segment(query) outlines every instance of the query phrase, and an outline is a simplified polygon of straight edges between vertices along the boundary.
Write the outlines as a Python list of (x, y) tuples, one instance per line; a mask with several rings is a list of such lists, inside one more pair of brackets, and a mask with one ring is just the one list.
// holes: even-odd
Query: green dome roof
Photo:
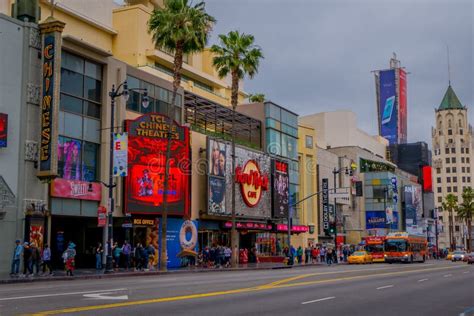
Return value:
[(451, 86), (452, 85), (449, 85), (447, 90), (439, 107), (438, 110), (460, 109), (464, 109), (464, 108), (458, 98)]

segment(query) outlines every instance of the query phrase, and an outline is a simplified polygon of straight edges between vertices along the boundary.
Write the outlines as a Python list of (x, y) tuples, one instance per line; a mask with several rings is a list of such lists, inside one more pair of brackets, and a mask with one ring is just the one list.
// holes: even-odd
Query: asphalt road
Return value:
[(127, 277), (110, 279), (45, 282), (0, 285), (0, 315), (23, 315), (27, 314), (48, 315), (56, 314), (99, 315), (247, 315), (376, 315), (474, 315), (474, 266), (463, 263), (453, 263), (445, 261), (433, 261), (423, 264), (382, 264), (347, 266), (320, 266), (289, 269), (179, 274), (160, 276)]

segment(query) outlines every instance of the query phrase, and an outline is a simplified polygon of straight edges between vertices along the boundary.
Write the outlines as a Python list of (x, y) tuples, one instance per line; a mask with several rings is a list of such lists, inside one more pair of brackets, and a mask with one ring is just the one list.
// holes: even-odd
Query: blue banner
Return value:
[[(386, 219), (386, 212), (384, 211), (366, 211), (366, 229), (385, 228), (387, 228)], [(398, 216), (398, 212), (393, 211), (392, 223), (390, 225), (390, 229), (398, 229), (398, 222), (399, 218)]]
[(192, 262), (197, 257), (198, 245), (197, 239), (198, 235), (198, 223), (195, 221), (186, 220), (175, 218), (168, 218), (167, 223), (167, 268), (178, 268), (186, 265)]
[(395, 70), (391, 70), (381, 71), (379, 74), (379, 111), (380, 117), (379, 121), (380, 127), (380, 132), (381, 136), (387, 139), (391, 145), (398, 143), (398, 107), (396, 95), (396, 81)]

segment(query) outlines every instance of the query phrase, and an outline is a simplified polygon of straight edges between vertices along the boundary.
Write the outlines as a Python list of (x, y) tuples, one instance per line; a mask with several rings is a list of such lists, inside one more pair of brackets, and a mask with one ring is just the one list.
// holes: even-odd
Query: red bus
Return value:
[(412, 263), (416, 261), (419, 262), (425, 262), (427, 255), (427, 241), (425, 236), (410, 235), (405, 232), (397, 232), (395, 233), (390, 233), (385, 239), (384, 245), (385, 255), (385, 262), (391, 263), (396, 262), (401, 262)]
[(385, 237), (383, 236), (368, 236), (363, 238), (365, 246), (364, 247), (367, 252), (372, 256), (373, 260), (373, 262), (384, 262), (384, 243)]

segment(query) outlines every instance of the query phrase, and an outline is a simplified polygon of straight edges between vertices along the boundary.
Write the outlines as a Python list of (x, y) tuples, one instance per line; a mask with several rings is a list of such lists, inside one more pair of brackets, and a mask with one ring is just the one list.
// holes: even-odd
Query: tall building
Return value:
[[(440, 234), (439, 243), (440, 248), (450, 247), (450, 243), (454, 247), (464, 247), (467, 228), (455, 212), (452, 215), (452, 221), (449, 220), (449, 213), (445, 210), (441, 210), (443, 200), (448, 194), (452, 194), (458, 197), (458, 201), (462, 202), (462, 192), (465, 188), (473, 186), (473, 132), (472, 127), (468, 122), (467, 107), (463, 106), (454, 91), (450, 84), (435, 114), (436, 124), (432, 129), (432, 151), (434, 174), (434, 179), (435, 205), (438, 209), (439, 219), (443, 227)], [(452, 230), (454, 239), (450, 242), (450, 227)]]
[(390, 61), (390, 69), (378, 70), (374, 72), (375, 76), (377, 108), (378, 118), (379, 135), (387, 139), (390, 144), (407, 143), (407, 73), (405, 69), (400, 66), (400, 62), (394, 54)]

